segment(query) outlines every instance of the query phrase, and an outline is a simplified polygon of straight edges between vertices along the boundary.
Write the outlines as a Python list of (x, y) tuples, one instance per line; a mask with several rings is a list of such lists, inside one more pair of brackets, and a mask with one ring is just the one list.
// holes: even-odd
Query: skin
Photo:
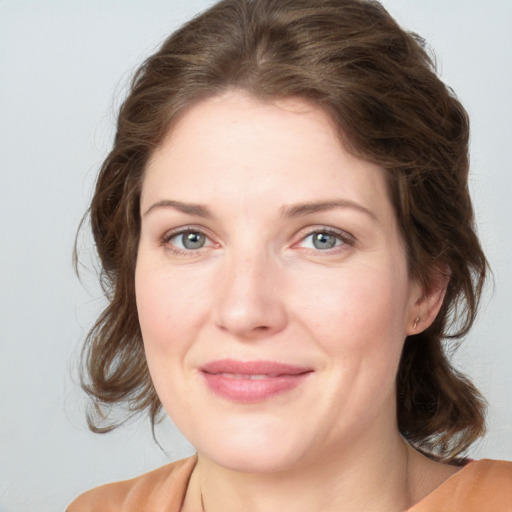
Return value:
[[(264, 103), (241, 92), (231, 91), (192, 105), (177, 122), (148, 164), (141, 194), (141, 233), (135, 279), (138, 311), (149, 368), (158, 395), (169, 416), (197, 449), (198, 460), (182, 510), (201, 511), (200, 494), (208, 511), (380, 511), (403, 510), (417, 502), (456, 470), (430, 461), (411, 449), (399, 435), (396, 420), (395, 378), (405, 337), (429, 326), (441, 305), (445, 287), (433, 285), (428, 293), (409, 278), (404, 248), (382, 169), (347, 153), (326, 113), (299, 98)], [(312, 370), (298, 387), (255, 403), (242, 403), (217, 395), (207, 386), (200, 367), (211, 361), (230, 357), (241, 361), (268, 360), (305, 367)], [(183, 229), (191, 231), (200, 243), (192, 248), (184, 246)], [(312, 236), (322, 232), (333, 248), (317, 247)], [(338, 206), (293, 209), (293, 205), (333, 202)]]

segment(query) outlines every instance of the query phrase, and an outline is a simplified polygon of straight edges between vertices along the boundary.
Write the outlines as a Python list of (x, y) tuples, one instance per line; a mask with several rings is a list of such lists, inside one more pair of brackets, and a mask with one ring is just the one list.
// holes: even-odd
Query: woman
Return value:
[(512, 505), (512, 465), (506, 462), (466, 461), (462, 455), (484, 431), (484, 403), (475, 387), (449, 365), (441, 340), (466, 335), (475, 316), (488, 265), (475, 233), (468, 189), (468, 119), (458, 100), (437, 77), (420, 38), (404, 32), (377, 2), (358, 0), (224, 0), (180, 29), (140, 68), (120, 113), (115, 144), (100, 172), (90, 214), (110, 302), (87, 339), (85, 388), (95, 401), (96, 413), (89, 420), (96, 431), (108, 431), (108, 408), (127, 399), (133, 412), (148, 411), (154, 423), (163, 408), (197, 450), (197, 456), (165, 467), (131, 481), (104, 486), (77, 498), (68, 511), (110, 510), (206, 512), (239, 510), (350, 511), (506, 511)]

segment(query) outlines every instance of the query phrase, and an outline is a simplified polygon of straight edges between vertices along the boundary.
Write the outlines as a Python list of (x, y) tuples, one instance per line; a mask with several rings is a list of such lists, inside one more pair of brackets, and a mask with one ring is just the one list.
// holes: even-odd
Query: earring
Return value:
[(420, 323), (421, 317), (419, 316), (417, 316), (414, 321), (413, 326), (414, 329), (416, 329), (418, 325), (419, 321)]

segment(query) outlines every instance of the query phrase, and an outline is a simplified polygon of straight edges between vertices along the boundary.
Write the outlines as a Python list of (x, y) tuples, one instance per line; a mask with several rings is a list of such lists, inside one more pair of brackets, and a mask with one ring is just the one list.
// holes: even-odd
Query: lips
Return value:
[(293, 389), (300, 385), (312, 372), (311, 368), (296, 366), (270, 361), (238, 361), (230, 359), (223, 359), (210, 362), (202, 366), (200, 370), (210, 390), (222, 397), (231, 401), (251, 403), (264, 401)]

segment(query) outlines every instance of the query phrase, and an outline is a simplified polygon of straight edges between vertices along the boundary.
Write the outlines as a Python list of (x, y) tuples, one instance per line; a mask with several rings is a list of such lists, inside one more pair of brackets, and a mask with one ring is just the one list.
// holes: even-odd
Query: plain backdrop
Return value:
[[(76, 363), (82, 340), (104, 303), (95, 278), (91, 241), (86, 235), (80, 242), (85, 267), (80, 283), (73, 272), (71, 258), (76, 229), (88, 203), (97, 171), (111, 144), (117, 108), (135, 67), (177, 26), (213, 2), (197, 0), (0, 0), (0, 413), (0, 512), (60, 511), (80, 492), (105, 482), (128, 478), (191, 453), (191, 448), (168, 421), (156, 430), (163, 450), (154, 443), (147, 421), (142, 418), (109, 435), (100, 436), (88, 432), (84, 416), (85, 399), (77, 383)], [(471, 157), (472, 165), (471, 183), (480, 234), (494, 272), (495, 290), (488, 289), (478, 323), (457, 354), (456, 364), (471, 376), (489, 400), (489, 433), (474, 449), (470, 456), (512, 459), (512, 311), (512, 200), (512, 0), (384, 0), (384, 5), (406, 27), (423, 35), (436, 51), (441, 74), (467, 107), (472, 121)]]

